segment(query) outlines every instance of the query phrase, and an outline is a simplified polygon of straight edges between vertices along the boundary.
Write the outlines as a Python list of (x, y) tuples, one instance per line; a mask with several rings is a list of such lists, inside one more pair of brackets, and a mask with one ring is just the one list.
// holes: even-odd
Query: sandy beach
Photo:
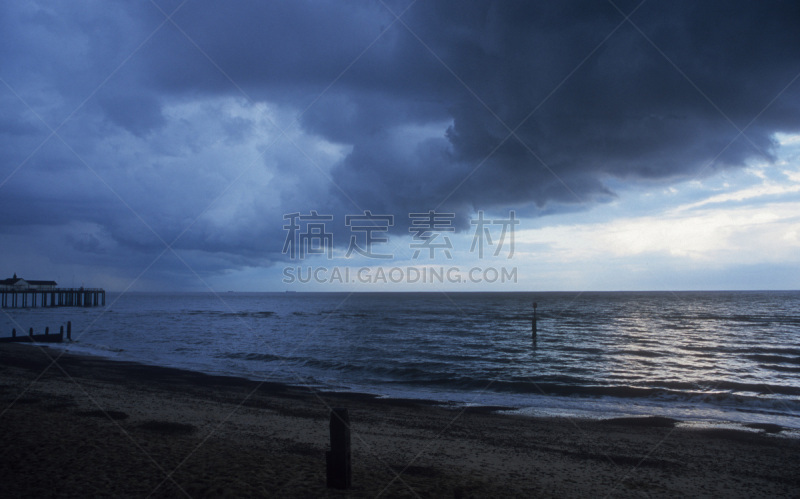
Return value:
[[(800, 439), (788, 438), (780, 428), (767, 426), (746, 431), (718, 428), (682, 428), (669, 419), (658, 417), (599, 421), (529, 417), (498, 412), (490, 407), (462, 408), (437, 406), (423, 401), (378, 399), (360, 394), (315, 393), (301, 388), (68, 354), (51, 363), (60, 351), (27, 345), (0, 344), (0, 494), (4, 497), (86, 497), (90, 496), (161, 497), (263, 496), (280, 497), (661, 497), (690, 496), (721, 497), (800, 496)], [(325, 452), (329, 447), (329, 414), (332, 407), (348, 407), (352, 429), (352, 488), (343, 492), (326, 488)]]

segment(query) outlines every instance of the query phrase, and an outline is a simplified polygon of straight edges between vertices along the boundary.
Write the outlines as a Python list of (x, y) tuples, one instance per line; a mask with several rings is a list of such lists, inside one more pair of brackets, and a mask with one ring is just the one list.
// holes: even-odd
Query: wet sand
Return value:
[[(315, 393), (301, 388), (67, 354), (51, 364), (60, 351), (20, 344), (1, 344), (0, 353), (0, 497), (82, 497), (95, 496), (212, 497), (239, 496), (301, 497), (637, 497), (714, 496), (719, 497), (800, 496), (800, 439), (786, 438), (780, 427), (754, 425), (751, 431), (676, 428), (672, 419), (654, 417), (600, 421), (530, 417), (498, 413), (495, 408), (450, 408), (412, 400), (385, 400), (358, 394)], [(329, 447), (329, 408), (348, 407), (352, 428), (353, 487), (345, 493), (325, 488), (325, 452)]]

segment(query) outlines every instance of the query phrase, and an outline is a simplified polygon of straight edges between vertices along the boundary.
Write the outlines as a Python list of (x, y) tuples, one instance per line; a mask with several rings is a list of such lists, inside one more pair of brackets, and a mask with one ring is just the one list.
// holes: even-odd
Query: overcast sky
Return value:
[[(440, 1), (177, 1), (101, 2), (77, 0), (2, 2), (0, 13), (0, 274), (119, 290), (515, 290), (800, 289), (800, 6), (797, 2), (591, 1), (582, 2)], [(425, 283), (375, 281), (376, 272), (395, 268), (404, 273), (430, 267), (456, 268), (463, 282)], [(323, 235), (331, 235), (331, 255), (291, 255), (314, 213), (325, 217)], [(332, 269), (366, 269), (367, 283), (330, 282)], [(299, 269), (327, 269), (315, 275), (328, 282), (289, 282)], [(429, 211), (435, 212), (441, 230), (417, 231)], [(517, 283), (493, 281), (489, 269), (516, 273)], [(484, 280), (467, 283), (472, 268)], [(373, 214), (370, 222), (346, 218)]]

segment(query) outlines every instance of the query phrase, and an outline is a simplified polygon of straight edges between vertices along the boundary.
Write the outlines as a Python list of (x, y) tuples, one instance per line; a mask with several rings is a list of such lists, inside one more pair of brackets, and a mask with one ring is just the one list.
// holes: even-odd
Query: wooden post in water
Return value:
[(29, 329), (29, 336), (32, 336), (33, 334), (33, 329), (31, 326)]
[(12, 330), (12, 337), (16, 337), (16, 330), (14, 327)]
[(534, 339), (536, 338), (537, 334), (537, 318), (536, 314), (537, 304), (535, 301), (532, 305), (534, 310), (533, 314), (532, 323), (532, 335)]
[(333, 408), (330, 415), (330, 428), (331, 450), (326, 452), (327, 476), (327, 488), (348, 489), (351, 485), (352, 474), (351, 457), (351, 439), (348, 409), (344, 408)]
[(49, 334), (49, 326), (45, 328), (45, 336), (48, 336)]
[(71, 341), (71, 321), (68, 321), (67, 326), (67, 339)]

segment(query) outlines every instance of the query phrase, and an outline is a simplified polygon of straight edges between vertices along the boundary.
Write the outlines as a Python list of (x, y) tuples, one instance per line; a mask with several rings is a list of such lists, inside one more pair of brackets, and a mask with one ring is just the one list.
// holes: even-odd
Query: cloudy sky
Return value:
[[(519, 2), (403, 0), (226, 2), (163, 0), (128, 2), (4, 1), (0, 8), (0, 274), (119, 290), (330, 290), (347, 289), (570, 290), (797, 289), (800, 285), (800, 8), (798, 2), (700, 2), (652, 1)], [(378, 272), (444, 267), (465, 279), (441, 284), (375, 281)], [(332, 271), (364, 269), (367, 282), (331, 282)], [(321, 222), (323, 236), (303, 255), (302, 239), (316, 229)], [(493, 281), (492, 270), (516, 272), (517, 283)], [(297, 282), (309, 270), (325, 269), (314, 276), (327, 282)], [(434, 212), (436, 225), (419, 215)]]

